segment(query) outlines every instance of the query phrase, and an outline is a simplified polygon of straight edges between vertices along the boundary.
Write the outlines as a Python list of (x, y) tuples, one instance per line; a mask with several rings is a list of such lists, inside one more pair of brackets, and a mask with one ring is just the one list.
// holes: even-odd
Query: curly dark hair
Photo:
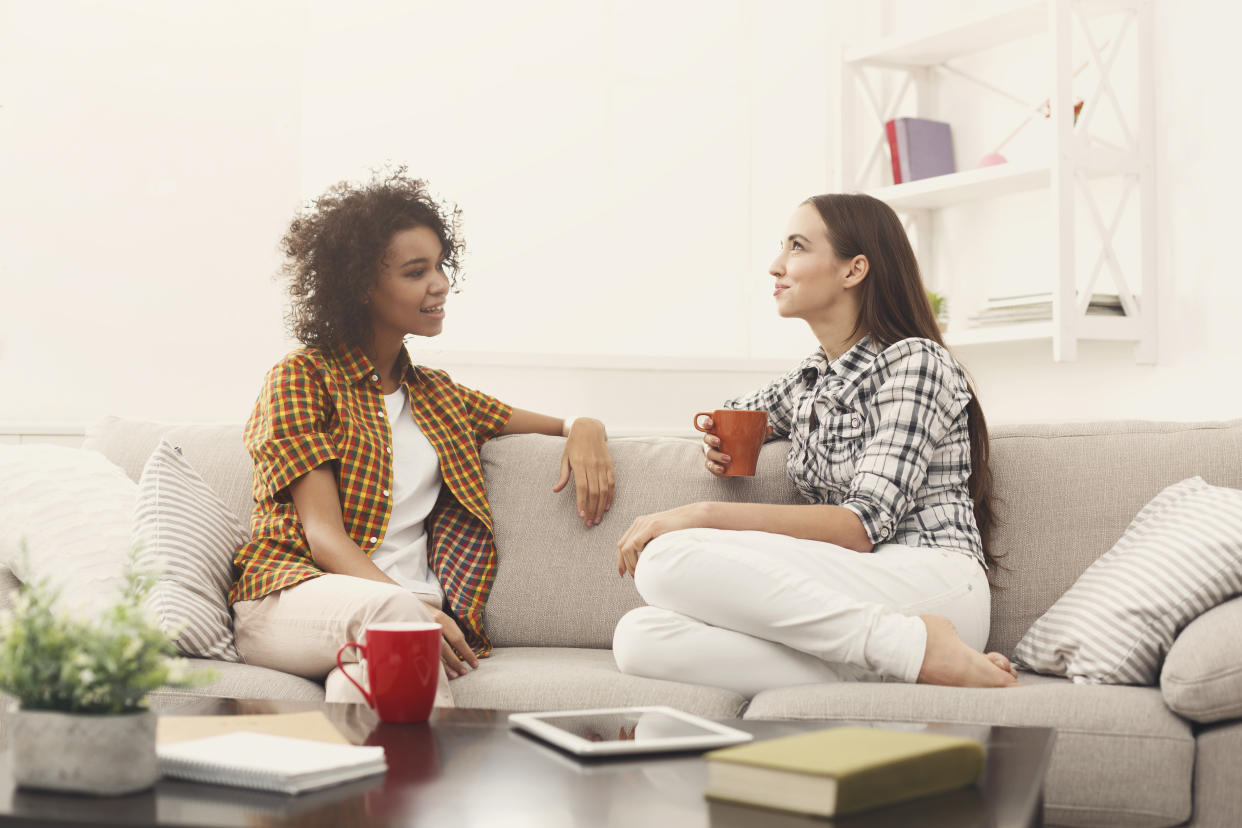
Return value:
[(287, 260), (281, 272), (289, 281), (290, 307), (285, 317), (291, 334), (308, 347), (344, 348), (363, 344), (370, 327), (370, 318), (364, 300), (375, 281), (394, 232), (422, 226), (435, 232), (442, 246), (442, 264), (454, 290), (461, 280), (460, 258), (465, 248), (460, 233), (460, 211), (455, 205), (437, 202), (429, 193), (426, 181), (409, 177), (405, 166), (374, 172), (367, 183), (338, 182), (298, 213), (280, 243)]

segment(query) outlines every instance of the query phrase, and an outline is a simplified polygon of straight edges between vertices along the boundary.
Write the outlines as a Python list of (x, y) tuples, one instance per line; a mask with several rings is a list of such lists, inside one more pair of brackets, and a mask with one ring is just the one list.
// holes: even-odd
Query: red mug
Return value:
[[(336, 660), (346, 678), (358, 688), (382, 721), (394, 723), (424, 722), (429, 718), (435, 697), (440, 674), (441, 626), (433, 622), (388, 622), (367, 625), (365, 644), (349, 641), (339, 648)], [(357, 648), (365, 659), (370, 690), (366, 689), (344, 670), (340, 656), (351, 647)]]
[[(751, 476), (755, 474), (759, 453), (767, 434), (767, 412), (763, 410), (746, 410), (725, 409), (712, 412), (699, 412), (694, 417), (694, 427), (701, 432), (717, 435), (722, 443), (718, 450), (729, 457), (731, 461), (724, 471), (724, 476)], [(714, 426), (710, 429), (700, 426), (700, 417), (711, 417)]]

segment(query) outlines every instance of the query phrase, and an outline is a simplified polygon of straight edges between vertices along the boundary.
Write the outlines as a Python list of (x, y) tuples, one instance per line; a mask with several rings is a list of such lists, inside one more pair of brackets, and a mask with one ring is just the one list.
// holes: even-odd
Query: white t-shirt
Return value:
[(386, 574), (403, 587), (442, 605), (444, 597), (443, 589), (428, 564), (428, 540), (424, 524), (439, 496), (442, 480), (438, 458), (433, 447), (419, 428), (410, 410), (406, 387), (402, 387), (392, 394), (385, 395), (385, 402), (392, 433), (393, 459), (392, 508), (387, 532), (383, 541), (372, 553), (371, 560)]

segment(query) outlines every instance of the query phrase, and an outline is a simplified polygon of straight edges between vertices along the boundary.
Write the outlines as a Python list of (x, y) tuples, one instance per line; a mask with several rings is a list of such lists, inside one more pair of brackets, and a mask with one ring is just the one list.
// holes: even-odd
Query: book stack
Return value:
[(986, 756), (981, 742), (963, 737), (872, 728), (840, 727), (713, 751), (704, 755), (708, 762), (707, 796), (716, 799), (826, 817), (838, 816), (966, 787), (979, 781)]
[[(973, 327), (980, 327), (1052, 320), (1052, 296), (1051, 291), (990, 298), (982, 310), (968, 318), (968, 324)], [(1125, 316), (1125, 311), (1117, 294), (1096, 293), (1092, 295), (1086, 315), (1099, 316)]]
[(886, 133), (890, 150), (894, 183), (897, 184), (956, 172), (950, 124), (943, 122), (919, 118), (897, 118), (886, 122)]

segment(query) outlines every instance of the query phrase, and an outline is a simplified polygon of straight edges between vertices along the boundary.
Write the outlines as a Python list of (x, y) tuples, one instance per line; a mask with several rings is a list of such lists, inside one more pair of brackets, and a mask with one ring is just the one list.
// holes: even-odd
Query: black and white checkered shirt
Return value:
[(914, 338), (899, 341), (877, 354), (870, 336), (866, 336), (836, 360), (829, 360), (820, 348), (793, 370), (756, 393), (724, 402), (725, 408), (767, 409), (774, 438), (787, 437), (792, 441), (786, 467), (790, 478), (802, 495), (813, 503), (840, 505), (857, 513), (871, 542), (957, 550), (973, 556), (986, 567), (968, 486), (971, 462), (966, 406), (971, 397), (962, 368), (946, 350), (928, 339)]

